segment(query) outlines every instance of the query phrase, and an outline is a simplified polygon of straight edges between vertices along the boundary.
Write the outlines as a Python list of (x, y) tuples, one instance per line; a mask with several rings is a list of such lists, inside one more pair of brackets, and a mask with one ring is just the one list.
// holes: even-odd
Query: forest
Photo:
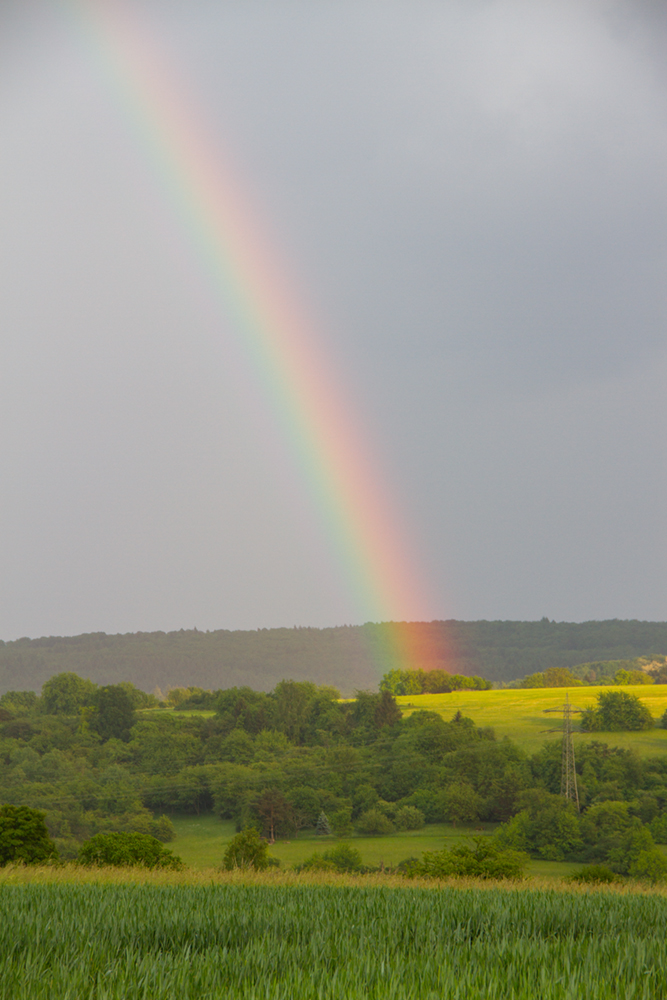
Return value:
[[(49, 679), (39, 696), (31, 691), (11, 691), (0, 697), (0, 803), (42, 809), (61, 858), (74, 858), (84, 840), (103, 832), (134, 831), (169, 841), (172, 835), (171, 815), (212, 813), (243, 828), (253, 827), (272, 841), (324, 823), (335, 836), (387, 834), (436, 822), (501, 824), (498, 834), (503, 845), (546, 859), (570, 858), (610, 863), (621, 874), (651, 873), (651, 878), (665, 875), (665, 858), (654, 844), (667, 842), (667, 755), (642, 759), (631, 750), (607, 746), (604, 739), (605, 722), (591, 723), (592, 739), (578, 744), (577, 761), (581, 815), (560, 795), (561, 743), (553, 739), (532, 755), (457, 712), (448, 721), (437, 713), (421, 710), (404, 719), (391, 691), (358, 692), (355, 699), (341, 701), (336, 688), (283, 680), (269, 694), (246, 687), (207, 692), (194, 688), (179, 692), (168, 709), (129, 683), (99, 686), (69, 671)], [(628, 694), (610, 691), (605, 697), (624, 709), (638, 700)]]
[(197, 629), (117, 635), (94, 633), (71, 637), (49, 637), (0, 642), (0, 693), (21, 687), (38, 691), (49, 677), (69, 670), (100, 684), (129, 681), (145, 691), (192, 685), (215, 690), (243, 685), (270, 692), (282, 678), (334, 685), (347, 697), (357, 689), (375, 688), (381, 676), (395, 665), (397, 637), (409, 641), (415, 668), (467, 675), (479, 675), (493, 682), (508, 682), (549, 669), (667, 654), (667, 623), (617, 620), (572, 623), (543, 620), (534, 622), (496, 621), (436, 621), (428, 623), (386, 623), (330, 628), (281, 628), (250, 631), (201, 631)]

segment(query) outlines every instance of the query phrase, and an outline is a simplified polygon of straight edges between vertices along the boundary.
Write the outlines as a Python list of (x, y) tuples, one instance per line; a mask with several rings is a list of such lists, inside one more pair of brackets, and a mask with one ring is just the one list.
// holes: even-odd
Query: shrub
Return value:
[(573, 873), (571, 877), (571, 881), (582, 884), (610, 884), (620, 881), (619, 876), (605, 865), (596, 864), (587, 866)]
[(409, 805), (400, 808), (395, 815), (395, 825), (398, 830), (407, 830), (420, 829), (424, 826), (425, 820), (424, 814), (418, 809)]
[(14, 861), (29, 864), (38, 864), (57, 858), (56, 846), (49, 836), (45, 823), (45, 813), (23, 806), (5, 805), (0, 807), (0, 867)]
[(78, 859), (81, 864), (104, 866), (138, 866), (150, 868), (178, 869), (183, 867), (182, 861), (154, 837), (147, 834), (132, 832), (113, 832), (97, 834), (84, 843), (79, 850)]
[(450, 850), (445, 849), (438, 852), (424, 852), (421, 861), (407, 869), (408, 875), (438, 878), (456, 877), (487, 878), (501, 879), (505, 878), (516, 879), (522, 877), (528, 862), (528, 856), (522, 852), (510, 849), (503, 849), (489, 837), (472, 838), (472, 847), (458, 845)]
[(360, 852), (347, 843), (342, 843), (321, 854), (317, 852), (304, 861), (300, 866), (295, 866), (297, 871), (321, 871), (325, 870), (352, 873), (364, 871), (364, 866)]
[(388, 834), (393, 832), (394, 827), (390, 819), (377, 808), (367, 810), (363, 813), (357, 822), (356, 827), (357, 831), (363, 834), (369, 835), (374, 834)]
[(268, 844), (254, 828), (248, 827), (232, 838), (225, 852), (223, 862), (223, 869), (230, 870), (236, 868), (262, 870), (279, 863), (277, 859), (270, 857), (268, 853)]

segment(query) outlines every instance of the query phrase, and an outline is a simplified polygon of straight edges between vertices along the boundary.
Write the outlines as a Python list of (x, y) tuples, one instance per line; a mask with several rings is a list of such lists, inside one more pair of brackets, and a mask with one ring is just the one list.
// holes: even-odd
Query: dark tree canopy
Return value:
[(38, 864), (57, 858), (56, 848), (47, 831), (44, 813), (25, 806), (3, 805), (0, 809), (0, 865), (4, 866), (10, 862), (22, 862), (26, 864)]
[(95, 696), (95, 705), (96, 711), (91, 721), (91, 727), (95, 729), (104, 741), (113, 738), (125, 741), (129, 740), (131, 729), (135, 721), (135, 714), (132, 697), (123, 685), (109, 685), (99, 689)]

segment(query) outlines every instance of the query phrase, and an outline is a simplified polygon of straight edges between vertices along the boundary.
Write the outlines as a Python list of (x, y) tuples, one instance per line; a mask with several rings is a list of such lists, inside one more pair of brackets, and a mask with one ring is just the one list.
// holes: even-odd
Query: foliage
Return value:
[(407, 872), (411, 877), (418, 876), (436, 878), (465, 877), (487, 879), (517, 879), (523, 876), (528, 860), (526, 853), (509, 848), (504, 848), (490, 838), (480, 837), (472, 839), (472, 846), (460, 845), (437, 852), (424, 852), (422, 860), (408, 867)]
[(560, 860), (577, 855), (583, 846), (579, 820), (573, 805), (561, 797), (536, 789), (521, 794), (519, 805), (524, 807), (496, 832), (496, 841), (501, 847), (524, 851), (545, 860)]
[(100, 736), (103, 741), (114, 738), (125, 742), (129, 740), (132, 727), (136, 720), (132, 696), (124, 685), (108, 685), (101, 688), (95, 693), (94, 702), (96, 711), (91, 721), (91, 726)]
[(317, 835), (331, 835), (333, 831), (332, 831), (330, 823), (326, 813), (322, 810), (319, 814), (315, 830)]
[(341, 843), (321, 854), (316, 852), (295, 869), (299, 871), (334, 871), (351, 873), (364, 871), (364, 866), (360, 852), (347, 843)]
[(633, 731), (650, 729), (655, 724), (648, 708), (634, 695), (619, 691), (605, 691), (598, 695), (598, 706), (583, 710), (581, 714), (581, 728), (585, 731)]
[(380, 689), (394, 695), (404, 695), (430, 693), (447, 693), (458, 690), (486, 690), (492, 687), (491, 682), (477, 676), (466, 676), (459, 674), (452, 674), (442, 669), (422, 670), (399, 669), (395, 668), (384, 675), (380, 683)]
[(262, 838), (255, 829), (248, 827), (236, 835), (230, 842), (224, 854), (223, 865), (224, 870), (231, 870), (235, 868), (246, 869), (251, 868), (259, 871), (267, 869), (271, 865), (278, 864), (277, 860), (268, 856), (268, 842)]
[(539, 672), (526, 676), (521, 680), (520, 685), (523, 688), (547, 688), (580, 686), (584, 683), (582, 680), (573, 675), (569, 669), (562, 667), (554, 667), (546, 669), (544, 672)]
[(425, 820), (423, 812), (414, 806), (406, 805), (398, 809), (395, 815), (394, 821), (395, 825), (398, 830), (413, 830), (420, 829), (424, 826)]
[(65, 672), (49, 678), (43, 686), (41, 696), (45, 711), (49, 714), (58, 715), (74, 715), (78, 713), (80, 708), (91, 703), (95, 690), (95, 686), (92, 681), (80, 677), (74, 672)]
[(372, 808), (364, 812), (359, 818), (356, 824), (356, 828), (359, 833), (368, 835), (377, 834), (388, 834), (394, 832), (394, 826), (390, 819), (378, 808)]
[(571, 881), (581, 884), (610, 884), (620, 882), (619, 876), (607, 866), (600, 864), (589, 865), (576, 871), (571, 877)]
[(50, 838), (44, 821), (45, 813), (24, 806), (2, 805), (0, 809), (0, 867), (10, 862), (22, 862), (26, 864), (38, 864), (57, 858), (56, 846)]
[(182, 865), (181, 859), (175, 855), (158, 840), (150, 835), (133, 832), (112, 832), (97, 834), (82, 844), (78, 854), (78, 861), (85, 865), (108, 866), (140, 866), (152, 869), (179, 869)]
[(654, 679), (650, 674), (645, 671), (636, 669), (632, 670), (621, 669), (616, 672), (614, 678), (615, 684), (622, 685), (649, 685), (654, 683)]
[(240, 677), (253, 688), (269, 690), (285, 677), (335, 685), (348, 695), (358, 686), (373, 686), (376, 682), (375, 665), (393, 653), (397, 628), (420, 653), (420, 665), (428, 674), (446, 667), (452, 674), (479, 675), (494, 681), (507, 681), (551, 667), (564, 667), (641, 657), (658, 661), (667, 649), (667, 623), (613, 620), (573, 623), (548, 621), (439, 621), (419, 623), (369, 623), (359, 626), (322, 629), (296, 628), (201, 632), (197, 629), (120, 635), (92, 634), (59, 638), (22, 639), (0, 643), (0, 691), (20, 686), (37, 690), (53, 675), (69, 670), (106, 684), (130, 680), (141, 686), (169, 688), (187, 683), (205, 689), (234, 686)]

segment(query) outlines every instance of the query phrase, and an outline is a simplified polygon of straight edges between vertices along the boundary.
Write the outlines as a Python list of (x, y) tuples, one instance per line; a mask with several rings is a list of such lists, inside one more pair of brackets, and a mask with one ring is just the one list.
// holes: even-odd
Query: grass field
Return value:
[[(431, 824), (420, 830), (378, 837), (354, 836), (347, 839), (361, 854), (365, 864), (376, 868), (382, 863), (389, 868), (408, 857), (420, 856), (423, 851), (439, 850), (465, 840), (472, 835), (479, 836), (479, 829), (468, 827), (454, 827), (448, 824)], [(196, 869), (220, 868), (226, 845), (235, 833), (234, 824), (209, 814), (204, 816), (172, 816), (177, 838), (168, 845), (188, 865)], [(269, 852), (280, 860), (282, 868), (288, 868), (303, 861), (316, 851), (324, 851), (339, 842), (333, 837), (316, 836), (313, 831), (301, 831), (296, 839), (289, 841), (276, 841)], [(564, 862), (530, 861), (528, 875), (549, 878), (564, 878), (581, 865)], [(485, 830), (490, 831), (493, 825), (485, 824)]]
[(334, 885), (218, 885), (44, 884), (0, 885), (0, 996), (20, 1000), (201, 1000), (362, 1000), (581, 1000), (608, 1000), (657, 1000), (667, 995), (667, 898), (658, 894), (582, 893), (472, 887), (440, 890)]
[[(562, 720), (558, 712), (545, 712), (563, 705), (567, 690), (571, 704), (579, 708), (585, 708), (595, 703), (600, 691), (609, 691), (610, 687), (576, 687), (568, 689), (506, 689), (483, 691), (464, 691), (433, 695), (414, 695), (398, 697), (397, 701), (405, 717), (420, 709), (438, 712), (448, 721), (457, 710), (472, 718), (477, 726), (492, 726), (499, 738), (508, 736), (529, 753), (539, 749), (546, 740), (559, 738)], [(667, 753), (667, 729), (656, 729), (640, 732), (582, 734), (574, 736), (576, 740), (598, 739), (610, 745), (634, 749), (643, 756)], [(667, 709), (667, 685), (641, 685), (610, 689), (637, 695), (648, 708), (657, 721)], [(578, 731), (578, 724), (575, 720), (574, 731)]]

